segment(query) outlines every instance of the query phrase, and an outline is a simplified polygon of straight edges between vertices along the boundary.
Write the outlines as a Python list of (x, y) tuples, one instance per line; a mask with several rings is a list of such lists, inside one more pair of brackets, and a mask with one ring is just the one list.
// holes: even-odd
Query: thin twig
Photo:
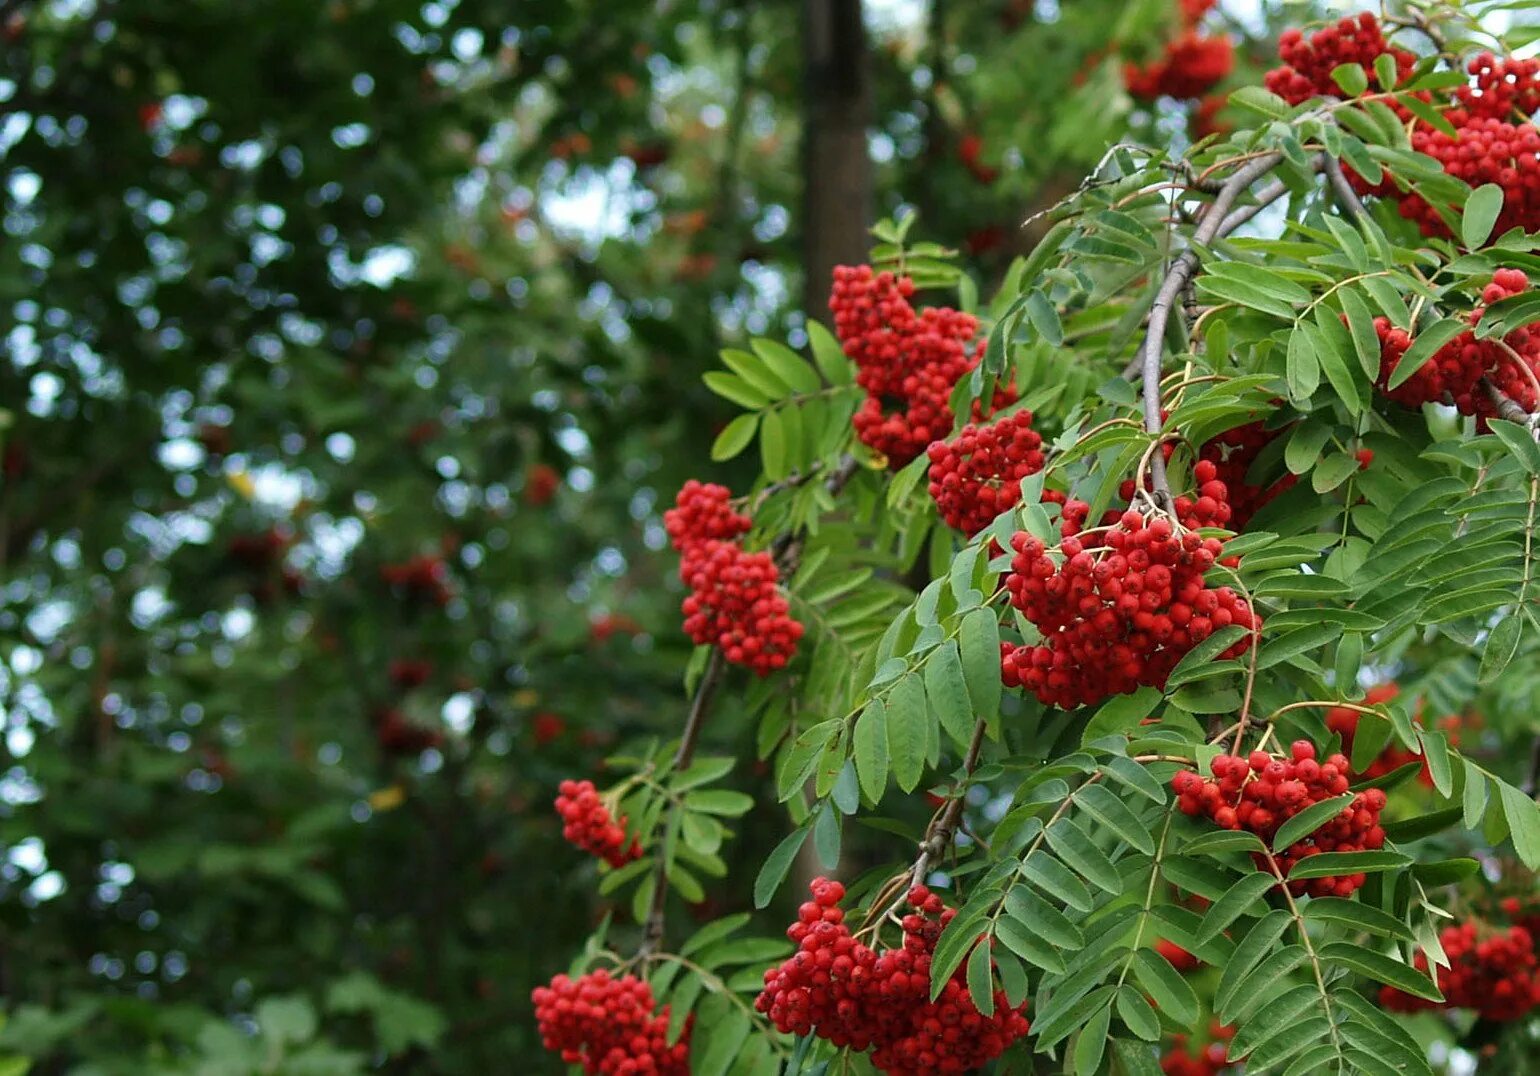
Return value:
[[(1159, 385), (1165, 333), (1171, 312), (1199, 265), (1199, 255), (1194, 247), (1189, 247), (1172, 264), (1151, 305), (1147, 335), (1137, 353), (1143, 386), (1143, 407), (1146, 433), (1157, 436), (1162, 428)], [(1193, 234), (1194, 246), (1206, 246), (1226, 232), (1226, 226), (1234, 218), (1236, 228), (1260, 211), (1262, 201), (1232, 214), (1231, 210), (1238, 197), (1256, 181), (1273, 170), (1284, 159), (1282, 152), (1269, 152), (1242, 166), (1222, 184)], [(1173, 500), (1162, 457), (1157, 453), (1150, 461), (1151, 482), (1158, 501), (1165, 510), (1172, 510)], [(1273, 201), (1284, 193), (1281, 183)]]
[[(670, 772), (679, 773), (691, 763), (713, 697), (726, 671), (726, 660), (721, 648), (713, 647), (693, 698), (681, 738), (670, 765)], [(648, 957), (659, 947), (664, 933), (664, 915), (668, 887), (667, 868), (669, 857), (664, 846), (676, 812), (671, 808), (660, 820), (654, 831), (652, 843), (654, 850), (653, 890), (639, 954)]]
[(1361, 219), (1368, 217), (1368, 211), (1346, 177), (1339, 161), (1335, 158), (1328, 155), (1323, 158), (1324, 170), (1336, 199), (1343, 211), (1356, 218)]
[[(962, 816), (965, 790), (959, 790), (928, 828), (925, 838), (920, 844), (919, 853), (911, 871), (911, 886), (922, 884), (930, 863), (941, 856), (950, 845)], [(979, 718), (963, 763), (964, 784), (977, 765), (987, 727), (987, 719)]]

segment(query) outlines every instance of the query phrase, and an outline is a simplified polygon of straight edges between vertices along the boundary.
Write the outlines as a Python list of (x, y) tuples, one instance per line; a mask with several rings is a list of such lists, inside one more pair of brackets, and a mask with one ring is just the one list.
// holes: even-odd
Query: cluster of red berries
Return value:
[[(1421, 762), (1421, 769), (1417, 779), (1428, 787), (1434, 786), (1426, 758), (1406, 749), (1393, 739), (1368, 766), (1354, 775), (1357, 780), (1371, 780), (1385, 775), (1409, 763)], [(1362, 715), (1359, 711), (1343, 707), (1333, 707), (1326, 711), (1325, 720), (1328, 729), (1342, 737), (1343, 752), (1351, 756), (1354, 739)], [(1375, 706), (1390, 701), (1399, 695), (1399, 687), (1393, 683), (1385, 683), (1369, 689), (1364, 700), (1364, 705)], [(1459, 745), (1460, 720), (1455, 714), (1439, 719), (1438, 727), (1444, 731), (1452, 744)], [(1421, 718), (1420, 706), (1413, 718)]]
[(682, 554), (689, 554), (714, 541), (734, 541), (750, 530), (752, 523), (749, 517), (733, 510), (730, 491), (721, 485), (690, 479), (684, 483), (676, 497), (675, 507), (664, 513), (665, 529), (673, 546)]
[(1171, 1049), (1160, 1058), (1160, 1067), (1165, 1076), (1219, 1076), (1231, 1063), (1227, 1058), (1227, 1043), (1234, 1038), (1237, 1028), (1212, 1020), (1209, 1031), (1210, 1041), (1193, 1053), (1187, 1035), (1176, 1034), (1171, 1037)]
[(567, 841), (601, 859), (616, 869), (640, 857), (641, 849), (638, 839), (632, 838), (628, 845), (626, 830), (627, 818), (614, 819), (591, 781), (567, 779), (561, 782), (554, 806), (564, 823), (563, 836)]
[[(1475, 187), (1492, 183), (1502, 188), (1505, 199), (1492, 233), (1497, 236), (1516, 226), (1532, 231), (1540, 221), (1540, 132), (1529, 119), (1540, 99), (1540, 66), (1533, 60), (1497, 60), (1490, 54), (1482, 54), (1469, 61), (1468, 69), (1477, 85), (1460, 87), (1444, 116), (1455, 129), (1455, 135), (1422, 125), (1412, 130), (1412, 148), (1437, 159), (1447, 173)], [(1447, 236), (1450, 229), (1434, 208), (1417, 194), (1400, 195), (1400, 213), (1418, 224), (1426, 236)]]
[(417, 554), (402, 562), (390, 563), (381, 566), (380, 577), (389, 585), (402, 591), (406, 597), (427, 602), (441, 607), (448, 604), (451, 594), (448, 579), (448, 566), (441, 557), (433, 554)]
[(1201, 966), (1202, 962), (1197, 956), (1173, 942), (1160, 937), (1156, 943), (1155, 949), (1163, 957), (1179, 972), (1186, 972)]
[(276, 527), (259, 533), (236, 535), (230, 539), (227, 548), (229, 557), (253, 574), (248, 591), (258, 603), (265, 604), (275, 597), (274, 567), (278, 568), (277, 585), (283, 592), (292, 596), (300, 592), (303, 582), (301, 574), (290, 565), (281, 562), (293, 538)]
[(1197, 25), (1213, 5), (1214, 0), (1182, 0), (1179, 9), (1181, 32), (1166, 44), (1162, 55), (1143, 66), (1133, 63), (1124, 64), (1124, 84), (1134, 98), (1151, 101), (1162, 96), (1181, 98), (1198, 98), (1205, 94), (1230, 74), (1234, 65), (1234, 46), (1226, 35), (1203, 35)]
[(668, 1046), (669, 1006), (654, 1015), (655, 999), (647, 982), (632, 975), (614, 977), (604, 968), (573, 979), (559, 974), (547, 985), (532, 991), (538, 1030), (546, 1049), (558, 1053), (565, 1064), (581, 1064), (584, 1074), (606, 1076), (689, 1076), (690, 1022), (676, 1044)]
[[(1437, 969), (1437, 984), (1445, 999), (1441, 1004), (1410, 995), (1390, 986), (1381, 987), (1380, 1004), (1393, 1011), (1407, 1012), (1443, 1008), (1475, 1009), (1484, 1018), (1496, 1021), (1519, 1020), (1540, 1004), (1540, 972), (1530, 931), (1521, 926), (1513, 926), (1501, 931), (1471, 922), (1442, 929), (1439, 940), (1450, 960), (1450, 967)], [(1413, 963), (1419, 971), (1428, 972), (1427, 956), (1419, 950)]]
[(985, 185), (993, 184), (999, 178), (999, 169), (983, 162), (982, 157), (984, 147), (982, 138), (977, 133), (969, 133), (962, 136), (958, 145), (958, 157), (976, 181)]
[(420, 686), (428, 681), (433, 671), (432, 663), (424, 659), (403, 659), (394, 659), (389, 666), (389, 678), (396, 687), (407, 690)]
[(402, 757), (416, 756), (429, 749), (439, 747), (443, 741), (442, 735), (436, 731), (424, 728), (412, 722), (400, 711), (392, 707), (375, 709), (370, 716), (370, 721), (378, 746), (387, 755)]
[(1285, 66), (1268, 71), (1264, 77), (1265, 88), (1296, 106), (1316, 96), (1343, 96), (1343, 91), (1332, 77), (1332, 71), (1341, 65), (1358, 63), (1366, 73), (1372, 74), (1377, 57), (1388, 54), (1394, 59), (1398, 84), (1408, 77), (1416, 61), (1415, 54), (1387, 43), (1378, 18), (1367, 12), (1354, 17), (1347, 17), (1308, 36), (1295, 27), (1285, 30), (1279, 37), (1279, 56)]
[[(1417, 122), (1411, 127), (1411, 148), (1438, 160), (1446, 172), (1475, 188), (1492, 182), (1503, 190), (1504, 200), (1493, 234), (1518, 226), (1533, 232), (1540, 223), (1540, 133), (1529, 119), (1540, 106), (1540, 63), (1533, 59), (1514, 60), (1483, 53), (1469, 60), (1466, 70), (1475, 83), (1457, 86), (1449, 97), (1435, 103), (1430, 92), (1422, 91), (1415, 96), (1440, 108), (1454, 134)], [(1409, 75), (1417, 59), (1411, 52), (1388, 44), (1377, 18), (1366, 12), (1321, 30), (1307, 38), (1297, 30), (1288, 30), (1280, 37), (1280, 56), (1285, 65), (1266, 74), (1265, 86), (1295, 105), (1316, 96), (1343, 96), (1330, 73), (1338, 64), (1357, 63), (1369, 72), (1381, 54), (1394, 58), (1398, 83)], [(1414, 191), (1401, 191), (1389, 174), (1373, 185), (1349, 169), (1349, 178), (1361, 193), (1396, 198), (1401, 215), (1417, 223), (1426, 236), (1447, 236), (1451, 232), (1439, 212)], [(1392, 100), (1391, 106), (1404, 121), (1415, 119), (1401, 103)]]
[(1022, 1011), (1011, 1008), (1002, 992), (996, 992), (994, 1016), (986, 1017), (973, 1005), (960, 967), (934, 1002), (930, 997), (930, 965), (936, 941), (956, 913), (924, 886), (914, 886), (907, 896), (913, 912), (903, 917), (904, 945), (878, 954), (853, 936), (838, 905), (845, 893), (842, 884), (819, 877), (810, 886), (813, 899), (801, 905), (797, 921), (786, 932), (798, 950), (789, 960), (765, 973), (765, 987), (756, 1000), (756, 1009), (767, 1014), (778, 1030), (801, 1036), (815, 1034), (839, 1047), (871, 1052), (872, 1066), (892, 1076), (930, 1076), (968, 1072), (989, 1062), (1030, 1030)]
[(539, 507), (547, 504), (553, 499), (561, 484), (561, 475), (554, 467), (544, 463), (535, 463), (526, 470), (523, 496), (526, 503), (532, 506)]
[[(1012, 604), (1042, 633), (1040, 642), (1020, 646), (1002, 645), (1002, 678), (1007, 686), (1027, 688), (1046, 704), (1068, 709), (1147, 686), (1162, 686), (1183, 655), (1214, 632), (1232, 623), (1251, 630), (1260, 624), (1249, 604), (1230, 587), (1209, 588), (1203, 576), (1222, 556), (1222, 542), (1200, 537), (1191, 527), (1222, 526), (1229, 517), (1225, 489), (1210, 462), (1200, 461), (1195, 468), (1199, 497), (1180, 497), (1175, 504), (1181, 529), (1162, 515), (1148, 519), (1133, 509), (1114, 517), (1117, 522), (1082, 533), (1087, 507), (1075, 500), (1064, 505), (1063, 539), (1054, 552), (1029, 533), (1017, 532), (1010, 541), (1015, 554), (1005, 582)], [(1250, 631), (1221, 655), (1234, 658), (1250, 647), (1254, 633)]]
[(1042, 438), (1032, 427), (1033, 413), (1024, 409), (987, 425), (968, 425), (951, 441), (934, 441), (929, 447), (929, 491), (947, 525), (971, 537), (988, 526), (1000, 513), (1017, 504), (1021, 498), (1020, 480), (1043, 470)]
[[(1443, 346), (1403, 383), (1391, 390), (1387, 382), (1414, 340), (1406, 331), (1392, 326), (1388, 319), (1378, 318), (1374, 324), (1381, 343), (1381, 366), (1377, 384), (1390, 399), (1412, 408), (1428, 402), (1444, 403), (1484, 421), (1497, 415), (1496, 406), (1481, 385), (1483, 378), (1526, 411), (1533, 411), (1540, 402), (1533, 385), (1540, 374), (1540, 333), (1534, 325), (1516, 328), (1501, 341), (1492, 339), (1478, 340), (1472, 331), (1460, 334)], [(1468, 316), (1473, 327), (1489, 304), (1528, 291), (1530, 281), (1520, 269), (1498, 269), (1482, 291), (1481, 302)]]
[(681, 555), (680, 577), (692, 590), (683, 603), (684, 629), (694, 642), (718, 647), (727, 661), (746, 666), (762, 677), (787, 666), (805, 629), (789, 615), (789, 603), (779, 589), (779, 572), (769, 552), (748, 553), (734, 540), (751, 528), (749, 518), (732, 510), (729, 491), (723, 486), (691, 480), (681, 489), (674, 508), (665, 513), (664, 522), (672, 543)]
[[(1349, 783), (1349, 762), (1343, 755), (1333, 755), (1318, 763), (1314, 745), (1304, 739), (1291, 744), (1291, 758), (1279, 758), (1257, 749), (1247, 757), (1220, 755), (1211, 764), (1214, 780), (1206, 780), (1191, 770), (1181, 770), (1171, 780), (1181, 812), (1190, 816), (1204, 815), (1224, 829), (1251, 831), (1269, 844), (1282, 824), (1311, 805), (1347, 792)], [(1277, 854), (1278, 867), (1286, 876), (1296, 863), (1323, 852), (1347, 852), (1382, 848), (1386, 837), (1378, 821), (1387, 799), (1382, 789), (1370, 789), (1358, 794), (1343, 812)], [(1297, 894), (1348, 896), (1366, 882), (1364, 873), (1288, 882), (1290, 891)], [(1260, 853), (1255, 853), (1259, 867), (1266, 864)]]
[(1297, 476), (1289, 473), (1269, 485), (1260, 486), (1247, 483), (1246, 477), (1252, 465), (1264, 450), (1283, 430), (1267, 430), (1263, 421), (1255, 421), (1219, 434), (1202, 445), (1198, 457), (1214, 464), (1217, 479), (1225, 484), (1231, 513), (1229, 526), (1236, 531), (1242, 530), (1257, 511), (1296, 484)]
[[(857, 380), (868, 396), (852, 420), (859, 439), (896, 469), (912, 461), (935, 440), (949, 436), (954, 422), (949, 398), (958, 381), (974, 369), (982, 352), (983, 341), (969, 349), (977, 330), (977, 319), (951, 308), (933, 307), (916, 312), (911, 302), (915, 289), (912, 279), (884, 271), (878, 274), (869, 266), (840, 266), (835, 269), (830, 305), (836, 334), (858, 369)], [(1015, 392), (1001, 387), (994, 394), (991, 411), (1014, 402)], [(983, 420), (982, 409), (975, 403), (972, 420)]]
[(1225, 35), (1204, 35), (1193, 29), (1188, 29), (1166, 44), (1162, 55), (1143, 66), (1131, 63), (1124, 67), (1124, 83), (1130, 95), (1138, 99), (1151, 101), (1163, 96), (1182, 98), (1200, 98), (1228, 76), (1234, 67), (1234, 51), (1232, 41)]

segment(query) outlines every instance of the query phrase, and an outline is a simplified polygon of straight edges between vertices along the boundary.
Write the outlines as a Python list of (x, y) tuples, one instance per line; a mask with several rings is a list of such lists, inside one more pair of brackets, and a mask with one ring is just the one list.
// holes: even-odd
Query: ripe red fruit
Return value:
[[(1467, 1008), (1476, 1010), (1484, 1018), (1496, 1021), (1518, 1021), (1540, 1005), (1540, 974), (1531, 933), (1521, 925), (1501, 930), (1472, 922), (1442, 929), (1439, 940), (1450, 960), (1450, 967), (1437, 969), (1436, 981), (1445, 998), (1442, 1004), (1409, 995), (1389, 986), (1382, 987), (1379, 997), (1381, 1005), (1393, 1011), (1408, 1012), (1441, 1008)], [(1417, 951), (1413, 966), (1426, 973), (1429, 969), (1425, 952)]]
[(1203, 444), (1199, 452), (1200, 459), (1214, 463), (1217, 479), (1225, 484), (1231, 515), (1228, 525), (1236, 531), (1243, 530), (1256, 512), (1296, 484), (1298, 476), (1287, 473), (1271, 484), (1263, 486), (1253, 485), (1246, 480), (1251, 467), (1267, 446), (1289, 429), (1268, 430), (1262, 421), (1255, 421), (1219, 434)]
[[(1347, 758), (1336, 754), (1318, 764), (1313, 744), (1303, 740), (1291, 744), (1291, 758), (1276, 758), (1263, 751), (1253, 751), (1249, 757), (1222, 755), (1212, 761), (1213, 779), (1207, 780), (1191, 770), (1180, 771), (1171, 779), (1179, 810), (1190, 816), (1206, 816), (1222, 828), (1251, 831), (1269, 845), (1282, 823), (1315, 803), (1347, 793), (1350, 773)], [(1378, 819), (1387, 799), (1383, 791), (1376, 788), (1357, 794), (1344, 811), (1276, 854), (1277, 865), (1285, 877), (1298, 861), (1320, 853), (1380, 849), (1386, 837)], [(1357, 874), (1290, 881), (1288, 887), (1293, 894), (1348, 896), (1365, 883), (1366, 875)], [(1259, 869), (1269, 869), (1262, 853), (1252, 853)]]
[(897, 1076), (968, 1072), (987, 1063), (1028, 1032), (1030, 1025), (1020, 1009), (1011, 1009), (1003, 992), (996, 991), (993, 1016), (986, 1017), (972, 1004), (960, 966), (935, 1000), (930, 998), (930, 965), (937, 939), (956, 913), (924, 886), (913, 886), (907, 897), (913, 912), (903, 918), (904, 945), (878, 953), (854, 938), (838, 904), (845, 894), (842, 884), (820, 878), (811, 884), (812, 899), (799, 907), (798, 920), (786, 932), (798, 950), (789, 960), (765, 973), (765, 986), (755, 1004), (781, 1031), (801, 1035), (815, 1034), (839, 1047), (871, 1052), (870, 1061), (877, 1070)]
[(642, 848), (635, 837), (628, 844), (626, 840), (626, 818), (613, 819), (592, 782), (569, 780), (561, 782), (555, 807), (564, 824), (563, 835), (566, 840), (617, 868), (640, 857)]
[(1020, 480), (1043, 470), (1042, 437), (1032, 429), (1032, 413), (1024, 409), (988, 425), (968, 425), (951, 441), (934, 441), (929, 447), (929, 491), (947, 525), (971, 537), (989, 525), (1000, 513), (1017, 504), (1021, 498)]
[[(1534, 325), (1517, 328), (1501, 340), (1478, 340), (1473, 332), (1464, 332), (1447, 343), (1396, 388), (1389, 388), (1389, 379), (1414, 340), (1405, 330), (1393, 327), (1387, 319), (1378, 318), (1374, 324), (1381, 343), (1381, 371), (1376, 383), (1388, 398), (1413, 408), (1432, 401), (1452, 405), (1463, 414), (1479, 416), (1481, 426), (1498, 411), (1481, 383), (1484, 378), (1526, 411), (1533, 411), (1540, 402), (1534, 388), (1535, 376), (1540, 374), (1540, 332)], [(1482, 292), (1481, 303), (1469, 316), (1473, 326), (1480, 317), (1486, 305), (1529, 290), (1528, 277), (1520, 270), (1499, 269)]]
[(544, 463), (535, 463), (528, 467), (525, 476), (524, 499), (527, 504), (538, 507), (548, 504), (554, 497), (561, 484), (561, 475), (554, 467)]
[(769, 552), (748, 553), (732, 539), (749, 531), (752, 522), (730, 508), (730, 493), (722, 486), (691, 480), (679, 491), (675, 508), (665, 513), (664, 522), (671, 541), (681, 555), (680, 577), (692, 590), (683, 602), (684, 628), (695, 643), (715, 645), (729, 662), (746, 666), (762, 676), (789, 664), (805, 628), (789, 616), (789, 602), (779, 589), (779, 573)]
[(1202, 97), (1228, 76), (1234, 67), (1234, 48), (1229, 38), (1222, 35), (1206, 36), (1190, 28), (1166, 44), (1162, 56), (1143, 66), (1131, 63), (1124, 66), (1124, 81), (1130, 95), (1141, 100), (1152, 101), (1159, 97), (1193, 98)]
[[(852, 421), (859, 439), (896, 469), (916, 458), (933, 441), (950, 435), (954, 420), (949, 398), (959, 379), (972, 372), (982, 355), (983, 341), (974, 342), (978, 320), (951, 308), (930, 308), (917, 312), (910, 302), (915, 289), (911, 279), (886, 272), (876, 273), (870, 266), (836, 267), (830, 305), (836, 334), (846, 353), (857, 365), (857, 382), (868, 395)], [(997, 388), (988, 410), (995, 411), (1015, 401), (1014, 389)], [(976, 422), (983, 420), (985, 409), (975, 404), (971, 418)]]
[[(1418, 780), (1427, 787), (1434, 787), (1427, 760), (1405, 748), (1393, 738), (1371, 763), (1353, 776), (1359, 780), (1371, 780), (1387, 774), (1409, 763), (1421, 762)], [(1344, 753), (1351, 757), (1354, 740), (1362, 716), (1361, 712), (1345, 707), (1332, 707), (1325, 712), (1326, 727), (1341, 736)], [(1395, 683), (1386, 683), (1370, 688), (1365, 696), (1364, 705), (1375, 706), (1398, 697), (1399, 689)], [(1440, 719), (1438, 725), (1456, 746), (1459, 742), (1459, 718), (1453, 715)], [(1420, 705), (1413, 716), (1415, 721), (1421, 721)]]
[[(1072, 500), (1064, 505), (1063, 541), (1052, 551), (1030, 533), (1018, 532), (1010, 542), (1015, 555), (1005, 582), (1012, 603), (1042, 634), (1039, 643), (1002, 647), (1002, 679), (1007, 686), (1027, 688), (1046, 704), (1067, 708), (1089, 704), (1145, 686), (1161, 686), (1183, 656), (1203, 639), (1231, 624), (1252, 630), (1260, 623), (1249, 604), (1230, 587), (1209, 588), (1203, 575), (1222, 557), (1222, 543), (1187, 530), (1179, 536), (1170, 519), (1157, 516), (1146, 520), (1139, 512), (1109, 513), (1109, 523), (1081, 534), (1088, 505)], [(1225, 490), (1212, 463), (1202, 460), (1194, 468), (1199, 497), (1177, 497), (1175, 508), (1183, 527), (1222, 526), (1229, 516)], [(1235, 657), (1250, 647), (1255, 632), (1250, 630), (1220, 655)]]
[(1227, 1043), (1234, 1038), (1237, 1029), (1233, 1026), (1220, 1024), (1216, 1019), (1210, 1022), (1209, 1037), (1210, 1041), (1193, 1053), (1188, 1036), (1178, 1033), (1171, 1036), (1171, 1049), (1162, 1056), (1160, 1062), (1162, 1072), (1168, 1076), (1218, 1076), (1231, 1064), (1227, 1059)]
[(532, 994), (538, 1029), (546, 1049), (560, 1054), (564, 1063), (581, 1065), (584, 1074), (608, 1076), (688, 1076), (691, 1016), (679, 1041), (670, 1047), (666, 1039), (671, 1015), (667, 1005), (654, 1015), (655, 1000), (649, 984), (631, 974), (615, 978), (604, 968), (573, 979), (558, 974), (547, 986), (536, 988)]

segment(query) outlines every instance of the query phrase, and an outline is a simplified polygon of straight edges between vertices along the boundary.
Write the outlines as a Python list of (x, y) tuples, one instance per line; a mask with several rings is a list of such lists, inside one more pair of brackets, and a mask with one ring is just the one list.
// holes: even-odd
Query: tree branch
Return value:
[[(1146, 433), (1157, 435), (1163, 426), (1159, 384), (1165, 333), (1170, 316), (1184, 289), (1195, 274), (1199, 263), (1198, 251), (1190, 247), (1173, 262), (1151, 305), (1147, 334), (1136, 355), (1143, 386), (1143, 408)], [(1193, 244), (1204, 246), (1233, 228), (1248, 221), (1268, 203), (1260, 201), (1232, 214), (1231, 209), (1238, 197), (1258, 179), (1272, 171), (1284, 159), (1281, 153), (1273, 152), (1257, 158), (1243, 166), (1224, 182), (1205, 211), (1193, 235)], [(1173, 502), (1162, 455), (1158, 452), (1152, 455), (1150, 463), (1151, 483), (1158, 501), (1169, 512)], [(1286, 188), (1277, 183), (1277, 192), (1268, 201), (1281, 197)]]
[(1344, 172), (1340, 163), (1336, 158), (1326, 155), (1323, 159), (1323, 167), (1332, 189), (1334, 196), (1342, 210), (1354, 218), (1367, 218), (1368, 212), (1358, 195), (1353, 189)]
[[(726, 672), (726, 659), (720, 647), (713, 647), (692, 700), (679, 744), (671, 761), (669, 771), (676, 774), (689, 766), (716, 692)], [(652, 844), (654, 859), (652, 895), (638, 955), (646, 957), (658, 950), (664, 936), (666, 899), (668, 890), (667, 868), (669, 860), (666, 847), (668, 832), (677, 814), (676, 809), (666, 811), (653, 831)], [(803, 534), (785, 534), (773, 544), (774, 556), (783, 576), (789, 575), (800, 553)], [(853, 454), (846, 454), (825, 480), (825, 488), (833, 496), (837, 496), (859, 470), (859, 462)], [(811, 468), (801, 481), (809, 480), (815, 472)]]
[[(911, 886), (923, 883), (929, 865), (943, 854), (950, 845), (961, 820), (964, 803), (964, 794), (960, 791), (958, 795), (954, 796), (928, 828), (924, 839), (919, 846), (919, 853), (911, 871)], [(980, 718), (976, 724), (972, 739), (963, 762), (964, 782), (976, 769), (987, 727), (986, 719)]]
[(1480, 382), (1488, 397), (1502, 418), (1528, 427), (1534, 417), (1483, 376)]
[[(720, 647), (713, 647), (692, 701), (678, 747), (671, 761), (670, 770), (676, 773), (688, 766), (693, 758), (701, 730), (718, 686), (726, 671), (726, 660)], [(653, 872), (653, 890), (639, 954), (648, 955), (655, 951), (662, 940), (664, 932), (664, 915), (668, 885), (667, 872), (668, 857), (664, 845), (668, 838), (668, 831), (675, 817), (675, 811), (669, 809), (660, 820), (653, 833), (653, 853), (656, 857)]]

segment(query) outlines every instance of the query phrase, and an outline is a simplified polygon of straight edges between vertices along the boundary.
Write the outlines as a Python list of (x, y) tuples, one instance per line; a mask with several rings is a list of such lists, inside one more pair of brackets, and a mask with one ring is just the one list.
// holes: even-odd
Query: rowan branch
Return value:
[[(1147, 334), (1136, 355), (1143, 386), (1143, 409), (1146, 433), (1158, 435), (1163, 425), (1159, 384), (1165, 333), (1172, 310), (1196, 272), (1200, 260), (1195, 246), (1204, 246), (1254, 217), (1264, 205), (1282, 196), (1286, 188), (1280, 183), (1267, 202), (1260, 201), (1232, 214), (1231, 210), (1239, 196), (1256, 181), (1273, 170), (1283, 159), (1282, 152), (1270, 152), (1247, 163), (1222, 183), (1213, 200), (1206, 209), (1193, 235), (1193, 244), (1172, 263), (1151, 305)], [(1162, 456), (1156, 452), (1150, 462), (1151, 483), (1158, 502), (1168, 511), (1172, 510), (1173, 500)]]
[(1488, 397), (1502, 418), (1528, 427), (1534, 416), (1524, 410), (1518, 403), (1508, 396), (1487, 378), (1483, 377), (1480, 382)]
[(1343, 211), (1355, 218), (1367, 218), (1368, 211), (1348, 180), (1339, 161), (1335, 158), (1328, 155), (1323, 157), (1323, 166), (1335, 198)]
[[(925, 837), (920, 843), (918, 855), (911, 871), (910, 886), (922, 884), (930, 864), (944, 854), (951, 842), (961, 821), (964, 804), (964, 790), (959, 790), (958, 794), (952, 797), (927, 829)], [(988, 722), (981, 717), (977, 722), (963, 764), (964, 784), (977, 767)]]
[[(706, 665), (691, 702), (679, 743), (669, 765), (669, 773), (679, 773), (690, 765), (716, 692), (727, 670), (727, 661), (720, 647), (712, 647)], [(666, 846), (678, 809), (677, 805), (665, 813), (653, 830), (652, 843), (654, 858), (652, 893), (638, 956), (645, 958), (655, 953), (663, 940), (668, 886), (667, 868), (670, 859)], [(794, 569), (804, 535), (799, 532), (781, 536), (772, 546), (777, 564), (784, 576)], [(833, 496), (837, 496), (859, 470), (859, 460), (847, 453), (825, 481), (825, 489)], [(816, 468), (811, 468), (808, 472), (792, 485), (801, 485), (818, 473)]]

